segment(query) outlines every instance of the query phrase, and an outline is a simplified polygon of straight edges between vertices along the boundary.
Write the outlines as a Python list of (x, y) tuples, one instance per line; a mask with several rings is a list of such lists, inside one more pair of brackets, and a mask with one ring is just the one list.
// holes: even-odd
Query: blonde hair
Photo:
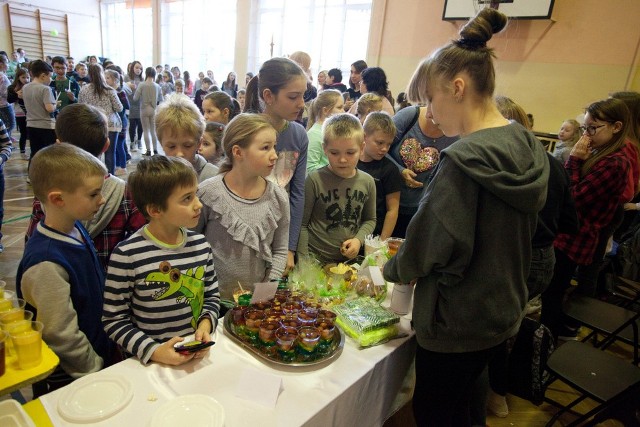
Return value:
[(307, 75), (310, 75), (311, 56), (307, 53), (303, 51), (295, 51), (289, 55), (289, 59), (297, 63), (303, 70)]
[(56, 143), (38, 151), (31, 161), (29, 168), (29, 176), (34, 194), (44, 205), (48, 204), (47, 197), (49, 192), (55, 189), (72, 192), (81, 186), (88, 177), (100, 176), (104, 177), (107, 173), (106, 166), (97, 158), (83, 149), (67, 143)]
[(572, 147), (576, 144), (579, 139), (581, 135), (580, 130), (580, 124), (577, 120), (573, 119), (568, 119), (563, 121), (563, 123), (568, 123), (574, 127), (574, 133), (570, 140), (564, 143), (566, 147)]
[(246, 149), (253, 141), (255, 134), (265, 129), (271, 129), (275, 130), (267, 118), (260, 114), (244, 113), (232, 119), (227, 125), (224, 131), (222, 139), (222, 144), (225, 155), (224, 161), (220, 164), (219, 173), (227, 172), (233, 168), (233, 155), (232, 151), (234, 146), (238, 146), (241, 148)]
[(378, 131), (382, 131), (385, 135), (395, 137), (397, 130), (396, 126), (391, 117), (387, 112), (381, 111), (378, 111), (369, 113), (365, 120), (363, 125), (364, 135), (370, 135)]
[(310, 129), (318, 120), (323, 119), (323, 111), (325, 108), (330, 110), (334, 107), (342, 96), (340, 91), (333, 89), (328, 89), (319, 93), (315, 99), (313, 100), (309, 109), (309, 115), (307, 125), (307, 129)]
[(373, 92), (367, 92), (361, 96), (358, 100), (357, 107), (357, 115), (361, 118), (362, 122), (370, 112), (377, 111), (381, 111), (383, 107), (383, 101), (381, 96)]
[(330, 117), (323, 123), (323, 143), (325, 146), (332, 141), (341, 138), (347, 138), (355, 140), (360, 146), (364, 141), (364, 132), (360, 121), (353, 115), (346, 113), (341, 113)]
[(502, 95), (495, 96), (495, 102), (497, 107), (499, 111), (506, 119), (513, 120), (519, 123), (527, 129), (531, 129), (531, 125), (526, 113), (522, 107), (510, 98)]
[(185, 133), (192, 136), (195, 140), (199, 140), (203, 135), (205, 127), (205, 122), (203, 117), (195, 104), (190, 98), (183, 94), (174, 93), (167, 97), (157, 108), (155, 118), (156, 134), (161, 143), (163, 136), (167, 132), (172, 134)]

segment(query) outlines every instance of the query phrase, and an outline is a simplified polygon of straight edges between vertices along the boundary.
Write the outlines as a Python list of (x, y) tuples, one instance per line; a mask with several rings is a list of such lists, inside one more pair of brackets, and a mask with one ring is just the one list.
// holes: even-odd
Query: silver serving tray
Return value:
[(344, 347), (345, 335), (336, 323), (334, 336), (330, 352), (321, 358), (307, 362), (285, 362), (275, 357), (272, 357), (262, 352), (236, 335), (231, 326), (231, 316), (232, 312), (229, 311), (225, 314), (223, 322), (225, 333), (233, 341), (265, 364), (280, 368), (287, 367), (301, 368), (308, 367), (318, 368), (329, 364), (339, 357)]

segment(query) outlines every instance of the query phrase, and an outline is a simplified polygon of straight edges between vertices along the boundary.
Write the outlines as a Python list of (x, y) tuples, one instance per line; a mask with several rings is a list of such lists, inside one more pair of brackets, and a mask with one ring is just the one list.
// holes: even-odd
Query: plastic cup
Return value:
[(259, 329), (260, 325), (266, 316), (264, 311), (256, 309), (247, 309), (244, 314), (245, 324), (245, 328), (246, 334), (251, 344), (258, 345), (258, 339)]
[(391, 237), (386, 240), (388, 248), (389, 255), (392, 256), (396, 255), (400, 246), (401, 246), (405, 239)]
[(315, 356), (317, 347), (319, 343), (320, 337), (320, 333), (316, 327), (312, 326), (304, 326), (298, 329), (298, 351), (304, 361), (314, 360)]
[[(8, 325), (21, 321), (29, 323), (23, 323), (25, 329), (27, 330), (31, 328), (30, 323), (34, 316), (33, 312), (26, 310), (23, 308), (16, 308), (0, 314), (0, 330), (7, 331)], [(5, 344), (5, 355), (10, 356), (14, 353), (12, 340), (8, 337)]]
[(21, 369), (27, 369), (32, 368), (40, 364), (42, 360), (42, 335), (43, 323), (36, 321), (29, 322), (27, 321), (18, 321), (6, 326), (11, 337), (18, 361), (18, 367)]
[(3, 298), (4, 299), (0, 299), (0, 314), (10, 311), (17, 308), (22, 308), (23, 310), (26, 305), (26, 301), (24, 299), (16, 298), (7, 299)]
[(288, 327), (282, 327), (277, 329), (275, 334), (276, 338), (276, 342), (279, 355), (283, 361), (290, 362), (295, 358), (295, 349), (294, 345), (298, 337), (298, 332), (296, 328)]
[(298, 319), (302, 326), (312, 326), (314, 323), (317, 317), (317, 311), (305, 309), (300, 311), (297, 313)]
[(9, 310), (0, 314), (0, 328), (5, 331), (5, 326), (11, 323), (22, 320), (32, 321), (34, 314), (30, 311), (23, 308), (13, 308)]
[(303, 308), (301, 303), (297, 301), (292, 301), (290, 300), (283, 304), (282, 305), (282, 309), (285, 315), (297, 313), (303, 309), (301, 308)]
[(302, 324), (299, 320), (297, 314), (298, 313), (292, 313), (288, 315), (285, 315), (284, 319), (282, 319), (280, 323), (281, 323), (282, 327), (291, 327), (296, 329), (302, 326)]
[(276, 336), (275, 334), (276, 330), (280, 328), (280, 323), (276, 320), (266, 320), (261, 322), (259, 329), (259, 341), (262, 346), (263, 350), (268, 354), (275, 354), (276, 348)]

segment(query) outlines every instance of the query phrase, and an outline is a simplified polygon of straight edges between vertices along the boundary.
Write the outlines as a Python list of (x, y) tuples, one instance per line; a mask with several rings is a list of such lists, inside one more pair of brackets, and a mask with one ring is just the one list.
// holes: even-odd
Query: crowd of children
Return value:
[[(188, 72), (169, 66), (146, 67), (134, 60), (125, 72), (115, 64), (75, 63), (71, 56), (31, 61), (28, 70), (16, 65), (9, 80), (9, 60), (0, 56), (0, 194), (4, 192), (2, 165), (10, 156), (13, 121), (20, 130), (20, 152), (26, 156), (26, 139), (30, 140), (29, 177), (35, 196), (25, 249), (17, 277), (17, 289), (44, 324), (43, 338), (62, 360), (55, 374), (34, 388), (38, 396), (131, 355), (148, 362), (177, 365), (206, 356), (207, 349), (184, 356), (172, 347), (193, 333), (196, 340), (209, 341), (237, 286), (251, 290), (254, 283), (281, 279), (292, 270), (298, 257), (312, 256), (324, 263), (352, 260), (362, 252), (366, 235), (406, 237), (406, 243), (384, 269), (386, 279), (416, 285), (414, 320), (418, 342), (414, 412), (418, 422), (467, 423), (472, 399), (470, 386), (520, 326), (528, 292), (542, 295), (544, 321), (556, 335), (568, 326), (561, 309), (563, 295), (576, 268), (587, 276), (597, 274), (604, 243), (616, 229), (616, 222), (638, 192), (638, 151), (633, 140), (633, 120), (624, 101), (612, 98), (588, 106), (584, 126), (572, 119), (562, 122), (552, 159), (526, 125), (523, 111), (513, 118), (494, 97), (493, 62), (485, 42), (505, 24), (502, 14), (493, 10), (460, 31), (460, 39), (445, 46), (421, 63), (395, 113), (384, 70), (359, 61), (352, 63), (347, 87), (338, 68), (318, 73), (318, 87), (311, 87), (309, 54), (267, 60), (241, 90), (232, 71), (219, 88), (210, 69), (192, 81)], [(580, 227), (561, 228), (549, 212), (560, 210), (559, 201), (575, 201)], [(533, 292), (528, 267), (542, 262), (547, 273)], [(141, 150), (143, 139), (146, 151), (124, 181), (130, 152)], [(535, 246), (545, 220), (550, 221), (544, 243)], [(442, 65), (453, 60), (463, 73), (455, 74)], [(473, 123), (473, 133), (460, 126), (459, 116)], [(455, 308), (461, 303), (475, 308), (461, 312)], [(451, 115), (446, 117), (434, 108), (442, 105)], [(546, 189), (552, 180), (561, 194)], [(585, 277), (584, 293), (594, 293)], [(481, 64), (468, 58), (480, 54)], [(490, 25), (478, 33), (469, 29)], [(421, 103), (411, 108), (406, 99)], [(440, 297), (447, 303), (434, 307)]]

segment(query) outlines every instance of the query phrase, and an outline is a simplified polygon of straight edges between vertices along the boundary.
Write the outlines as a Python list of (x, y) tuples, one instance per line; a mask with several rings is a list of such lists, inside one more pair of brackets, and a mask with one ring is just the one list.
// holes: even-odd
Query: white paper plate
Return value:
[(35, 425), (31, 419), (19, 403), (15, 400), (9, 399), (0, 402), (0, 426), (7, 427), (35, 427)]
[(70, 384), (60, 397), (58, 403), (58, 411), (62, 417), (68, 421), (81, 423), (96, 422), (110, 417), (126, 406), (131, 400), (133, 396), (132, 383), (122, 375), (94, 374), (82, 378)]
[(222, 427), (224, 424), (224, 409), (216, 400), (209, 396), (201, 394), (192, 394), (180, 396), (171, 400), (164, 404), (156, 411), (151, 420), (150, 425), (152, 427), (201, 426), (216, 427)]

